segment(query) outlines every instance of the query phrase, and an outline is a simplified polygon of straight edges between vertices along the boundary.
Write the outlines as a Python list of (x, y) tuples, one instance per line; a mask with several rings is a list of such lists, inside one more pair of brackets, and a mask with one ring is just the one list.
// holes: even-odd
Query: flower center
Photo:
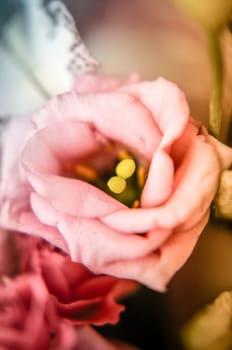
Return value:
[(126, 188), (126, 179), (130, 178), (134, 173), (136, 168), (136, 165), (134, 160), (129, 158), (130, 159), (124, 159), (119, 162), (116, 167), (115, 171), (117, 175), (112, 177), (108, 180), (107, 185), (111, 191), (112, 192), (118, 194), (122, 193)]
[(98, 154), (95, 154), (90, 157), (86, 158), (82, 161), (73, 162), (65, 165), (64, 175), (68, 177), (73, 177), (87, 182), (99, 188), (123, 203), (130, 207), (139, 207), (141, 193), (145, 183), (147, 172), (144, 166), (140, 164), (138, 159), (134, 157), (124, 149), (116, 149), (113, 153), (111, 149), (106, 148), (100, 152), (101, 156), (100, 159)]

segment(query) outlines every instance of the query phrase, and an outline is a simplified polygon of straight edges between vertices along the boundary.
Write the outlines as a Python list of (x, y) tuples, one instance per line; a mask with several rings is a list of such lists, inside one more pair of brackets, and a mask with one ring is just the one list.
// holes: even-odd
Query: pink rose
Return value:
[[(163, 79), (150, 82), (132, 83), (123, 85), (111, 83), (107, 92), (106, 77), (102, 86), (100, 77), (88, 76), (89, 82), (86, 86), (82, 83), (78, 94), (78, 78), (75, 91), (54, 98), (40, 111), (32, 117), (31, 129), (20, 134), (20, 143), (15, 150), (10, 133), (16, 135), (17, 125), (9, 126), (3, 138), (3, 152), (5, 156), (2, 168), (4, 172), (1, 191), (2, 209), (0, 220), (1, 226), (28, 232), (43, 237), (70, 254), (73, 261), (80, 262), (96, 273), (102, 273), (118, 277), (136, 280), (156, 290), (164, 291), (168, 282), (173, 275), (184, 263), (191, 253), (209, 217), (209, 207), (215, 195), (222, 170), (230, 166), (232, 155), (231, 150), (210, 137), (202, 126), (189, 117), (189, 109), (183, 93), (173, 84)], [(111, 168), (112, 176), (115, 169), (115, 159), (119, 153), (119, 147), (133, 156), (137, 164), (147, 175), (141, 194), (137, 198), (139, 202), (139, 208), (131, 208), (81, 177), (70, 178), (67, 169), (80, 163), (91, 165), (92, 169), (100, 178), (99, 183), (107, 181), (104, 176)], [(23, 162), (18, 165), (21, 172), (15, 170), (15, 161), (19, 162), (19, 158)], [(15, 157), (8, 160), (8, 153), (14, 149)], [(7, 184), (10, 191), (5, 191)]]
[[(25, 350), (58, 349), (60, 345), (65, 346), (64, 349), (71, 350), (74, 343), (74, 335), (72, 340), (70, 337), (71, 333), (71, 329), (58, 323), (53, 305), (50, 301), (50, 297), (41, 278), (31, 275), (22, 275), (14, 280), (5, 279), (5, 285), (0, 286), (0, 349)], [(70, 339), (66, 338), (67, 331)]]
[(46, 244), (40, 243), (38, 247), (35, 246), (32, 250), (26, 251), (28, 244), (24, 244), (23, 250), (21, 248), (22, 262), (22, 269), (27, 272), (39, 273), (41, 275), (49, 293), (56, 307), (57, 314), (63, 319), (75, 325), (84, 325), (91, 324), (100, 326), (107, 323), (116, 324), (119, 320), (119, 315), (126, 307), (117, 303), (118, 298), (124, 296), (135, 289), (135, 284), (112, 277), (108, 276), (95, 275), (81, 264), (72, 262), (69, 257), (54, 251)]

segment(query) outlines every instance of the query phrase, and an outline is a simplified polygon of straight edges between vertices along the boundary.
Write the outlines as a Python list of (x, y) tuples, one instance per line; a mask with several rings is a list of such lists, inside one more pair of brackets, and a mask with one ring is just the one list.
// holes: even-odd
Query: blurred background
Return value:
[[(0, 0), (0, 117), (5, 118), (30, 112), (42, 105), (50, 96), (67, 90), (71, 87), (75, 72), (91, 70), (95, 64), (91, 57), (98, 61), (98, 72), (119, 77), (126, 77), (135, 71), (144, 79), (153, 79), (162, 76), (176, 83), (186, 94), (193, 117), (207, 124), (211, 78), (207, 42), (202, 28), (176, 8), (171, 0), (136, 0), (132, 1), (118, 0), (68, 0), (64, 1), (75, 20), (78, 30), (90, 53), (84, 51), (77, 67), (66, 69), (73, 57), (69, 50), (73, 40), (72, 29), (61, 30), (63, 24), (47, 10), (41, 11), (52, 1), (32, 0), (14, 0), (6, 1)], [(120, 324), (114, 327), (108, 326), (99, 329), (106, 336), (123, 338), (142, 349), (182, 349), (178, 339), (180, 328), (199, 308), (212, 301), (222, 291), (232, 289), (232, 227), (230, 223), (211, 220), (202, 235), (192, 255), (185, 266), (179, 271), (171, 282), (167, 293), (159, 294), (144, 288), (134, 296), (126, 300), (127, 310), (122, 316)], [(232, 104), (231, 94), (232, 80), (231, 58), (232, 54), (232, 38), (229, 31), (224, 31), (221, 36), (226, 73), (224, 87), (222, 140), (230, 144), (230, 119)]]

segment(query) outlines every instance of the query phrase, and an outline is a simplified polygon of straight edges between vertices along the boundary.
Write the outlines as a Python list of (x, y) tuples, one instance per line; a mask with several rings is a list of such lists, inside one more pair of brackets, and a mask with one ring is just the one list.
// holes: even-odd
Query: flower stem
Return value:
[(221, 126), (222, 110), (223, 85), (223, 62), (219, 34), (217, 31), (209, 31), (208, 34), (209, 50), (211, 62), (212, 86), (210, 101), (209, 112), (209, 131), (214, 137), (219, 138)]

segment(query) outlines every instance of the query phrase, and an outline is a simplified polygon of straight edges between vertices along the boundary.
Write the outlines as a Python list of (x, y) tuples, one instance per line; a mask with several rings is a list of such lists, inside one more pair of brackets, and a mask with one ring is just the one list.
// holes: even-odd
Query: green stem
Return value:
[(210, 31), (208, 34), (209, 50), (211, 62), (212, 86), (210, 101), (209, 112), (209, 131), (214, 137), (219, 138), (221, 126), (222, 110), (223, 85), (223, 61), (220, 42), (219, 33)]

